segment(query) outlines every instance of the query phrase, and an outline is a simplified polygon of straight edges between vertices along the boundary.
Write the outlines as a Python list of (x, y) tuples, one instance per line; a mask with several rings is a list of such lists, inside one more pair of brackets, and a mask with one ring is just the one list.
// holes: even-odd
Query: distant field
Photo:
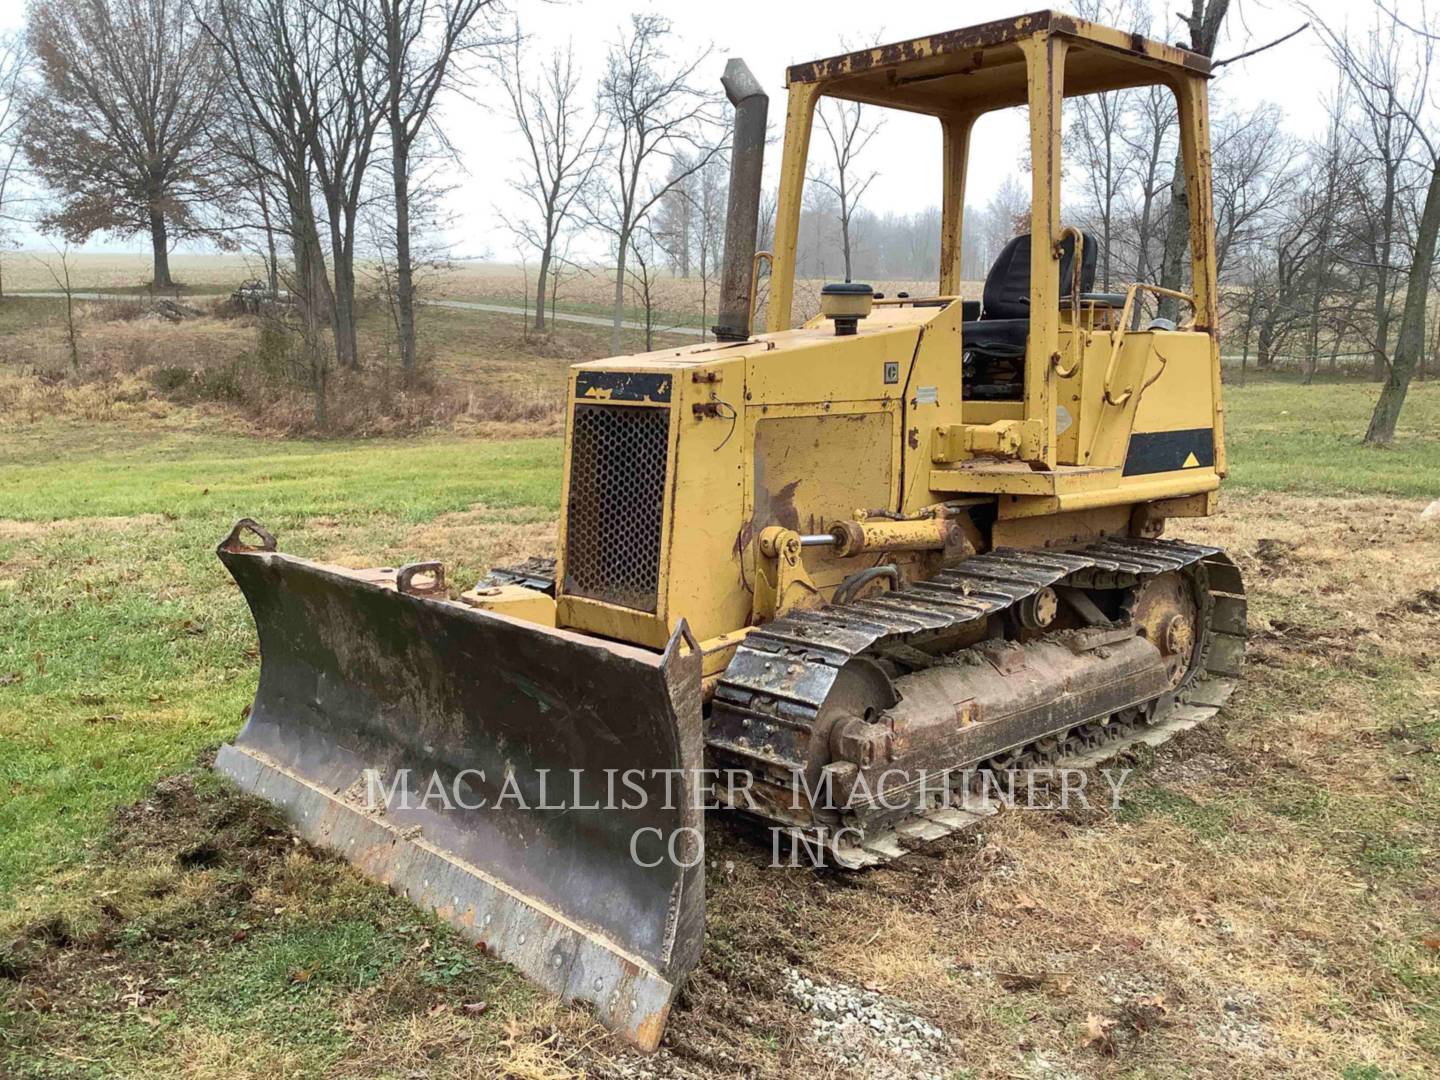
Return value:
[[(144, 286), (151, 280), (152, 264), (149, 254), (71, 252), (68, 256), (72, 289), (79, 291), (131, 290)], [(171, 276), (180, 284), (205, 291), (228, 291), (243, 280), (264, 276), (261, 260), (253, 256), (234, 254), (191, 254), (177, 252), (170, 255)], [(52, 250), (6, 252), (2, 262), (4, 287), (7, 292), (53, 291), (57, 289), (56, 274), (62, 274), (60, 255)]]
[[(524, 307), (534, 302), (535, 269), (500, 263), (457, 261), (445, 267), (423, 272), (422, 292), (425, 297), (503, 304)], [(717, 273), (706, 283), (695, 277), (677, 279), (662, 270), (652, 285), (652, 301), (657, 328), (707, 325), (714, 322), (719, 282)], [(77, 291), (141, 291), (151, 278), (151, 257), (141, 254), (74, 253), (69, 256), (72, 286)], [(260, 259), (245, 255), (204, 255), (177, 253), (170, 258), (172, 278), (190, 290), (203, 293), (228, 292), (243, 280), (265, 276)], [(609, 316), (613, 307), (613, 278), (603, 266), (571, 270), (563, 278), (553, 305), (558, 311)], [(58, 288), (51, 271), (60, 272), (58, 255), (50, 251), (8, 253), (3, 260), (3, 285), (10, 292), (49, 292)], [(819, 290), (824, 280), (797, 281), (795, 315), (804, 319), (818, 309)], [(933, 293), (935, 282), (876, 280), (870, 283), (890, 296), (902, 290), (917, 295)], [(626, 319), (644, 321), (644, 309), (632, 294), (627, 294)], [(982, 283), (972, 281), (961, 288), (966, 297), (979, 297)]]
[[(436, 276), (434, 283), (435, 295), (453, 299), (484, 300), (524, 305), (534, 290), (534, 273), (518, 266), (499, 264), (464, 264)], [(653, 304), (670, 325), (700, 325), (700, 309), (704, 300), (709, 322), (713, 322), (718, 292), (718, 274), (707, 284), (696, 278), (676, 278), (662, 272), (653, 285)], [(558, 310), (609, 314), (613, 300), (613, 278), (602, 267), (573, 272), (561, 282), (557, 303)], [(796, 284), (795, 317), (803, 320), (818, 310), (819, 292), (825, 281), (820, 279), (801, 279)], [(934, 294), (936, 281), (866, 279), (876, 290), (892, 297), (903, 290), (917, 296)], [(978, 299), (983, 282), (964, 282), (961, 294)], [(644, 316), (632, 298), (626, 301), (630, 319)]]

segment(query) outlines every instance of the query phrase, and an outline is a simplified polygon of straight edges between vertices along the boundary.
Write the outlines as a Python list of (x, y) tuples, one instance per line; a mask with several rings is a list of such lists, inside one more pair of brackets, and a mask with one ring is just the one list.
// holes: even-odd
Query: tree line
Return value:
[[(502, 216), (516, 248), (537, 271), (529, 299), (535, 327), (545, 330), (567, 275), (594, 272), (595, 238), (606, 238), (613, 291), (612, 350), (618, 353), (627, 301), (644, 311), (648, 338), (658, 328), (656, 285), (664, 273), (699, 280), (702, 321), (708, 321), (722, 261), (728, 164), (728, 112), (714, 76), (713, 51), (682, 41), (664, 16), (636, 14), (619, 28), (592, 83), (568, 46), (542, 54), (499, 0), (34, 0), (24, 33), (0, 39), (0, 231), (27, 219), (75, 244), (101, 234), (149, 237), (157, 288), (173, 284), (167, 256), (177, 242), (193, 238), (260, 251), (272, 289), (293, 295), (302, 366), (322, 410), (330, 370), (358, 368), (357, 266), (374, 275), (388, 303), (402, 370), (415, 372), (417, 279), (445, 225), (443, 176), (453, 155), (438, 104), (446, 96), (501, 92), (522, 151), (508, 172), (519, 208)], [(1440, 342), (1440, 321), (1427, 303), (1440, 219), (1440, 137), (1430, 79), (1435, 33), (1377, 0), (1354, 30), (1303, 11), (1334, 62), (1325, 132), (1306, 141), (1287, 134), (1277, 105), (1232, 102), (1215, 82), (1211, 115), (1216, 244), (1229, 352), (1262, 369), (1300, 356), (1306, 376), (1360, 362), (1383, 387), (1367, 440), (1390, 441), (1408, 385)], [(1138, 280), (1183, 290), (1188, 272), (1185, 195), (1174, 96), (1160, 87), (1071, 98), (1065, 106), (1065, 217), (1099, 238), (1098, 289)], [(827, 98), (819, 107), (801, 219), (798, 274), (812, 278), (927, 280), (938, 266), (940, 213), (935, 205), (879, 212), (869, 204), (882, 111)], [(961, 273), (978, 281), (1007, 239), (1028, 227), (1027, 162), (982, 205), (967, 206)], [(1215, 59), (1231, 0), (1193, 0), (1177, 15), (1192, 48), (1223, 68), (1239, 57)], [(1147, 0), (1076, 0), (1078, 15), (1159, 38)], [(773, 189), (762, 204), (760, 244), (768, 247), (775, 212)]]

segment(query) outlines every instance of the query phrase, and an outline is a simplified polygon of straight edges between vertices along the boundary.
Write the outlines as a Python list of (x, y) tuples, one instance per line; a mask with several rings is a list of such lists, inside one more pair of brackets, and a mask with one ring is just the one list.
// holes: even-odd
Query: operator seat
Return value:
[[(990, 400), (1018, 400), (1022, 395), (1024, 358), (1029, 327), (1031, 235), (1027, 233), (1016, 236), (1006, 244), (987, 275), (983, 293), (983, 305), (977, 319), (962, 324), (964, 398)], [(1091, 234), (1083, 233), (1080, 288), (1082, 295), (1093, 289), (1099, 245)], [(1073, 278), (1074, 238), (1068, 235), (1062, 240), (1059, 273), (1061, 294), (1056, 304), (1068, 300)]]

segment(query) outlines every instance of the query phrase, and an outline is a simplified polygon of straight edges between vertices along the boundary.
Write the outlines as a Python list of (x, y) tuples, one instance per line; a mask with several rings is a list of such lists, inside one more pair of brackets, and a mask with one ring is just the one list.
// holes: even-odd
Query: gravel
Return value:
[(874, 991), (806, 975), (793, 967), (786, 972), (788, 995), (812, 1016), (811, 1035), (840, 1065), (863, 1068), (864, 1076), (878, 1080), (940, 1080), (950, 1074), (948, 1038), (939, 1027), (917, 1015), (907, 1004)]

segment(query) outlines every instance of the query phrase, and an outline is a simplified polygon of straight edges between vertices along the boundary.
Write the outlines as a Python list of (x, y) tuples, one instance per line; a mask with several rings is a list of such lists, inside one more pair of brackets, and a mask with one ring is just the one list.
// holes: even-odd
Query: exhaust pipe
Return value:
[(751, 296), (754, 288), (753, 265), (757, 237), (765, 139), (767, 131), (768, 97), (743, 60), (733, 57), (727, 63), (721, 82), (735, 111), (731, 153), (731, 168), (718, 321), (713, 330), (719, 341), (744, 341), (750, 337)]

